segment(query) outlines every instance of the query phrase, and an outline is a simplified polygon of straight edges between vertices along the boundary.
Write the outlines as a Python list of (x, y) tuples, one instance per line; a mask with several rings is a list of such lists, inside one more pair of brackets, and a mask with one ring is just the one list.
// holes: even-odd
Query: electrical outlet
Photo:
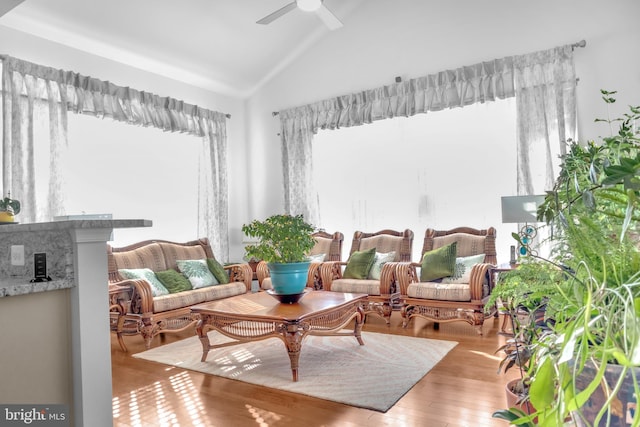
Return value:
[(25, 264), (24, 247), (23, 245), (12, 245), (11, 248), (11, 265), (16, 266), (24, 266)]

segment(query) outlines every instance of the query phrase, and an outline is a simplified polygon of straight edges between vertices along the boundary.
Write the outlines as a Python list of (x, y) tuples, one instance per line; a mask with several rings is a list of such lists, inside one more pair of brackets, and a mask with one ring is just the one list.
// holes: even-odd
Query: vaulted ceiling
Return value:
[[(255, 24), (258, 20), (286, 5), (293, 0), (37, 0), (0, 0), (1, 25), (152, 72), (225, 95), (247, 97), (322, 37), (332, 34), (315, 13), (295, 9), (267, 25)], [(347, 26), (350, 16), (363, 4), (363, 0), (325, 0), (324, 4)]]

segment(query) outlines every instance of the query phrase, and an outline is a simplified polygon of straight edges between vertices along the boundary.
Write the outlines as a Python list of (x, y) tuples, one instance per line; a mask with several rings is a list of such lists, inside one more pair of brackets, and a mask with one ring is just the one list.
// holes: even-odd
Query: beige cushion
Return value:
[(331, 291), (353, 293), (362, 293), (370, 295), (380, 295), (380, 280), (360, 279), (343, 279), (345, 278), (332, 281), (331, 286)]
[(388, 253), (393, 251), (397, 252), (393, 261), (400, 261), (400, 249), (404, 238), (400, 236), (378, 235), (362, 239), (360, 243), (359, 250), (362, 251), (374, 248), (377, 252), (384, 253)]
[(262, 281), (261, 288), (265, 290), (272, 289), (273, 289), (273, 287), (272, 282), (270, 277), (267, 277)]
[(329, 253), (331, 242), (332, 244), (332, 239), (325, 238), (321, 237), (315, 237), (313, 238), (317, 241), (315, 245), (309, 253), (309, 255), (325, 254), (325, 255)]
[(156, 242), (143, 247), (129, 251), (119, 252), (113, 252), (113, 256), (117, 269), (133, 269), (148, 268), (153, 271), (164, 271), (170, 268), (166, 263), (162, 249)]
[(244, 282), (233, 282), (228, 284), (218, 285), (160, 296), (153, 298), (154, 312), (158, 313), (189, 306), (200, 303), (229, 297), (237, 295), (245, 294), (247, 290)]
[(176, 260), (185, 260), (206, 259), (207, 255), (202, 246), (198, 245), (192, 246), (187, 246), (170, 243), (162, 242), (158, 244), (163, 250), (165, 257), (165, 262), (167, 265), (167, 269), (170, 268), (178, 270)]
[(422, 282), (418, 283), (413, 283), (408, 286), (407, 292), (407, 296), (412, 298), (429, 299), (447, 301), (470, 301), (471, 299), (469, 285), (467, 284), (448, 284), (432, 282)]
[(456, 255), (458, 257), (465, 257), (485, 253), (485, 248), (486, 236), (478, 236), (461, 233), (455, 233), (453, 234), (434, 238), (433, 243), (433, 250), (443, 246), (444, 246), (453, 242), (457, 242)]

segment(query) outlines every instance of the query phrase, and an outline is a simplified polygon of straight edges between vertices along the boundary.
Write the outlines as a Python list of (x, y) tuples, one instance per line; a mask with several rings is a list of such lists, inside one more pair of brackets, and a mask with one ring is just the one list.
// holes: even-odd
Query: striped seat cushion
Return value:
[(427, 299), (446, 301), (458, 301), (467, 302), (471, 300), (469, 284), (449, 284), (433, 282), (423, 282), (419, 283), (413, 283), (408, 286), (407, 291), (407, 296), (412, 298)]
[(353, 293), (362, 293), (370, 295), (380, 295), (380, 280), (362, 279), (335, 279), (331, 284), (331, 291)]
[(245, 294), (248, 290), (243, 282), (231, 282), (233, 283), (210, 286), (203, 288), (190, 290), (167, 295), (160, 296), (153, 299), (154, 308), (154, 312), (158, 313), (190, 306), (199, 303), (221, 299), (237, 295)]

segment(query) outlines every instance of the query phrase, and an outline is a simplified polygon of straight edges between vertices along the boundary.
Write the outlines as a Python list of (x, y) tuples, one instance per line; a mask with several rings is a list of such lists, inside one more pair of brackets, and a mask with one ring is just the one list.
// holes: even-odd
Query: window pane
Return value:
[(116, 219), (151, 219), (154, 227), (131, 229), (115, 229), (113, 246), (121, 246), (147, 239), (162, 239), (176, 241), (185, 241), (197, 238), (197, 213), (198, 159), (202, 143), (200, 138), (184, 134), (167, 132), (154, 128), (146, 128), (106, 119), (98, 119), (92, 116), (69, 114), (69, 157), (65, 164), (66, 202), (66, 215), (111, 213)]
[(346, 235), (342, 258), (347, 258), (354, 230), (372, 232), (387, 229), (403, 230), (408, 228), (414, 231), (413, 261), (419, 261), (425, 230), (429, 228), (448, 229), (460, 226), (479, 228), (496, 227), (497, 233), (498, 263), (509, 262), (509, 246), (515, 244), (510, 233), (516, 230), (515, 224), (501, 224), (501, 196), (516, 194), (516, 152), (515, 103), (512, 99), (417, 115), (409, 118), (396, 118), (356, 127), (319, 131), (313, 142), (314, 173), (320, 205), (320, 226), (329, 232), (340, 231)]

